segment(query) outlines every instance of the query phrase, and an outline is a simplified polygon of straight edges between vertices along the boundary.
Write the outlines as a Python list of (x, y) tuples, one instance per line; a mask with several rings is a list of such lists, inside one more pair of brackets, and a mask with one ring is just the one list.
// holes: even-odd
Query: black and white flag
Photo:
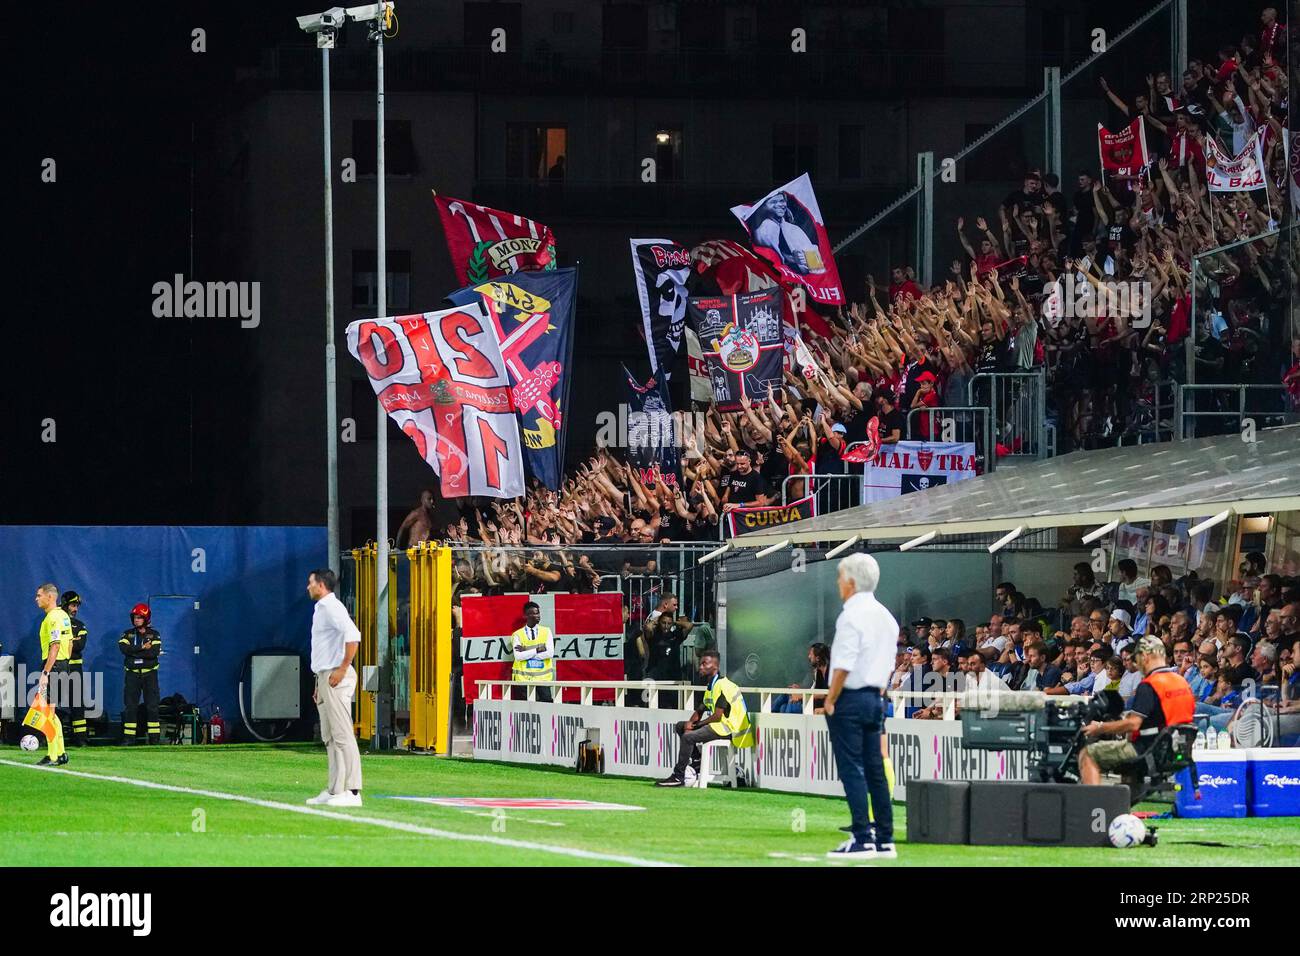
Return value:
[(642, 314), (644, 331), (652, 374), (661, 376), (664, 381), (668, 381), (682, 344), (688, 295), (685, 284), (691, 271), (691, 253), (689, 249), (667, 239), (630, 239), (632, 260)]

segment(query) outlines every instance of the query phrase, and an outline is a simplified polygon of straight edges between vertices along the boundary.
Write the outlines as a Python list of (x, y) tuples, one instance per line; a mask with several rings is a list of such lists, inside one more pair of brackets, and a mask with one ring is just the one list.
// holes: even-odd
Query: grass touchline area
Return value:
[[(642, 779), (580, 775), (568, 770), (404, 754), (363, 755), (364, 807), (355, 810), (305, 806), (324, 784), (327, 760), (319, 744), (77, 749), (65, 770), (32, 768), (37, 758), (10, 747), (0, 750), (0, 865), (25, 866), (37, 853), (44, 864), (57, 866), (532, 865), (648, 865), (835, 866), (822, 855), (840, 841), (848, 815), (843, 799), (753, 790), (663, 790)], [(906, 844), (905, 808), (894, 805), (900, 859), (874, 866), (942, 865), (1158, 866), (1289, 865), (1300, 855), (1300, 826), (1291, 818), (1155, 820), (1161, 840), (1157, 848), (1013, 848)], [(643, 807), (643, 811), (473, 807), (387, 797), (563, 799)]]

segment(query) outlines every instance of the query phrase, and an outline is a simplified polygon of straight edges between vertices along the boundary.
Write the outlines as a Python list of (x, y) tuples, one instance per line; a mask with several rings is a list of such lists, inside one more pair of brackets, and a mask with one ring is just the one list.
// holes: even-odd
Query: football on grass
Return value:
[(25, 751), (34, 751), (38, 749), (39, 745), (39, 741), (37, 737), (30, 734), (22, 736), (20, 743), (20, 747)]
[(1131, 814), (1122, 814), (1113, 819), (1108, 828), (1108, 834), (1111, 844), (1118, 848), (1129, 848), (1142, 843), (1146, 836), (1146, 827), (1142, 820)]

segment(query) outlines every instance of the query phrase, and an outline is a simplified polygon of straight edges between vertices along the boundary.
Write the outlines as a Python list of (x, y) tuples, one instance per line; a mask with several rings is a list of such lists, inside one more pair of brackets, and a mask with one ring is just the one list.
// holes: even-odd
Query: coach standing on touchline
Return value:
[(362, 780), (358, 747), (353, 733), (352, 702), (357, 682), (357, 673), (351, 666), (360, 642), (360, 632), (335, 594), (338, 578), (330, 569), (318, 569), (309, 574), (307, 592), (315, 603), (311, 633), (311, 669), (316, 678), (313, 699), (318, 708), (322, 738), (327, 748), (329, 773), (328, 788), (305, 802), (336, 807), (360, 807)]
[[(881, 748), (881, 734), (884, 724), (882, 695), (893, 669), (899, 627), (893, 615), (874, 598), (879, 579), (879, 565), (869, 554), (857, 553), (839, 561), (837, 582), (844, 605), (838, 618), (830, 659), (830, 686), (824, 707), (836, 764), (850, 808), (852, 837), (826, 855), (833, 859), (895, 859), (891, 798)], [(869, 816), (868, 795), (875, 822)]]

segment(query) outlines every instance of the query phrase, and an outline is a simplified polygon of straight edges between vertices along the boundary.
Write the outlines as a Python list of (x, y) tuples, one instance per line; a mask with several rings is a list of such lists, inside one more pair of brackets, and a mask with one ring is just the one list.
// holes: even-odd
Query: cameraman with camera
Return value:
[(1123, 763), (1138, 756), (1148, 748), (1160, 730), (1166, 726), (1193, 722), (1196, 698), (1186, 680), (1167, 663), (1165, 646), (1158, 637), (1148, 636), (1139, 641), (1136, 657), (1144, 678), (1138, 686), (1131, 707), (1119, 719), (1111, 721), (1092, 721), (1082, 729), (1088, 738), (1124, 734), (1124, 738), (1099, 740), (1087, 745), (1079, 755), (1080, 784), (1099, 785), (1102, 772), (1116, 769)]

